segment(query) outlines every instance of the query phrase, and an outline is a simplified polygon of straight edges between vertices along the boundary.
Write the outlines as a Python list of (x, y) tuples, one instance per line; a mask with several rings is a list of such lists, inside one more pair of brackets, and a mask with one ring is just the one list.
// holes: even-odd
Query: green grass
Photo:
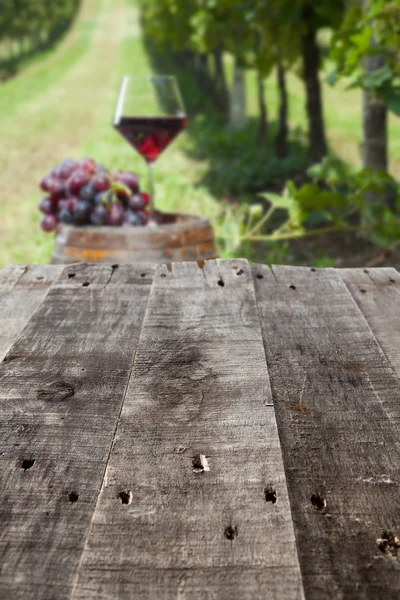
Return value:
[[(145, 188), (147, 175), (143, 161), (112, 128), (111, 121), (120, 80), (123, 74), (146, 74), (154, 68), (141, 37), (135, 0), (84, 0), (81, 12), (72, 29), (57, 48), (41, 56), (16, 77), (1, 86), (0, 103), (0, 161), (1, 167), (0, 190), (0, 266), (9, 263), (48, 263), (52, 252), (53, 236), (39, 230), (40, 215), (37, 204), (41, 196), (37, 181), (53, 166), (67, 156), (77, 158), (88, 155), (112, 168), (130, 169), (138, 173)], [(242, 179), (248, 168), (247, 177), (252, 178), (251, 169), (258, 151), (252, 154), (245, 146), (254, 129), (257, 112), (256, 81), (253, 73), (248, 73), (248, 104), (249, 126), (243, 137), (223, 130), (216, 120), (200, 115), (190, 123), (187, 133), (182, 134), (160, 158), (156, 165), (157, 205), (161, 210), (174, 210), (205, 215), (213, 219), (220, 209), (220, 202), (225, 192), (223, 187), (224, 177), (233, 178), (239, 192)], [(358, 164), (361, 135), (361, 101), (359, 91), (346, 91), (324, 88), (326, 121), (331, 145), (336, 152), (351, 163)], [(290, 105), (290, 122), (293, 129), (306, 127), (303, 85), (295, 75), (289, 75)], [(390, 124), (392, 171), (396, 174), (400, 160), (400, 121), (392, 118)], [(278, 101), (275, 79), (271, 76), (266, 83), (268, 107), (271, 121), (276, 118)], [(183, 74), (178, 73), (186, 95), (195, 96), (201, 92)], [(303, 155), (299, 145), (298, 152), (291, 156), (292, 164), (301, 163)], [(283, 168), (281, 163), (271, 163), (268, 168), (274, 173)], [(217, 181), (210, 179), (210, 173), (218, 173)]]

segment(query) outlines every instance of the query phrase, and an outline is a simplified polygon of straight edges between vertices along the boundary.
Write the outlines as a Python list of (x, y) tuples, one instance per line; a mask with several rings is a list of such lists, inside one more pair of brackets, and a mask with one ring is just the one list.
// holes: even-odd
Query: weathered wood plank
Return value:
[(253, 271), (258, 305), (283, 455), (306, 599), (310, 600), (400, 598), (400, 562), (396, 558), (398, 551), (391, 536), (400, 534), (400, 452), (399, 429), (400, 422), (399, 383), (362, 315), (353, 300), (339, 274), (332, 270), (314, 270), (275, 266), (273, 270), (254, 264)]
[(26, 273), (27, 269), (27, 265), (6, 265), (0, 272), (0, 285), (3, 292), (12, 288), (18, 280), (22, 276)]
[(400, 274), (395, 268), (369, 268), (367, 269), (342, 269), (338, 271), (366, 319), (382, 349), (397, 376), (400, 377), (400, 312), (399, 308), (400, 300)]
[(65, 268), (40, 307), (10, 350), (0, 366), (0, 551), (1, 560), (0, 597), (8, 599), (62, 599), (70, 597), (91, 518), (93, 514), (127, 384), (152, 279), (153, 267), (121, 267), (114, 269), (109, 265), (72, 265)]
[(28, 265), (9, 265), (0, 272), (0, 362), (1, 362), (11, 346), (46, 296), (53, 282), (62, 271), (62, 267), (58, 266)]
[(163, 266), (158, 269), (151, 293), (137, 353), (104, 483), (84, 555), (74, 599), (112, 598), (204, 600), (209, 599), (302, 599), (303, 595), (280, 449), (250, 269), (246, 261), (211, 261), (202, 270), (194, 263), (173, 264), (171, 273)]

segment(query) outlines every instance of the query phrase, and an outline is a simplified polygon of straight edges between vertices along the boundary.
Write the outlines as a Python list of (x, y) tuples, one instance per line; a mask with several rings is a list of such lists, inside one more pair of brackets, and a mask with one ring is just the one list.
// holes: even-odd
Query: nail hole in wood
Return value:
[(326, 504), (326, 499), (324, 498), (318, 494), (313, 494), (311, 497), (311, 502), (315, 509), (319, 511), (323, 511), (326, 507), (327, 503)]
[(115, 264), (111, 265), (112, 270), (115, 270), (119, 268), (119, 264)]
[(39, 281), (44, 279), (44, 277), (42, 276), (37, 276), (36, 279), (37, 280)]
[(272, 485), (266, 487), (264, 491), (265, 497), (266, 502), (271, 502), (272, 504), (276, 504), (278, 500), (278, 497), (275, 490)]
[(289, 289), (296, 290), (296, 286), (292, 284), (288, 287), (291, 288)]
[(68, 496), (69, 500), (70, 503), (74, 503), (78, 500), (79, 496), (79, 494), (73, 491), (71, 491)]
[(139, 276), (144, 277), (147, 275), (145, 273), (140, 273), (142, 274)]
[(119, 497), (122, 503), (127, 505), (131, 504), (132, 500), (132, 492), (129, 490), (124, 490), (119, 492)]
[(161, 276), (163, 278), (167, 277), (166, 276), (166, 274), (165, 273), (161, 273), (160, 277)]
[(236, 275), (239, 276), (242, 274), (243, 274), (243, 270), (242, 269), (238, 269), (236, 272)]
[(313, 267), (309, 270), (311, 270), (311, 272), (316, 272), (316, 268)]
[(219, 283), (217, 284), (221, 287), (224, 287), (225, 284), (222, 278), (220, 278), (217, 283)]
[(225, 538), (231, 541), (235, 539), (237, 537), (238, 533), (238, 527), (236, 526), (232, 527), (231, 525), (227, 527), (226, 527), (224, 531), (224, 534)]
[(82, 283), (83, 288), (84, 287), (88, 287), (90, 284), (90, 282), (86, 282), (88, 281)]
[(392, 278), (390, 278), (389, 281), (391, 283), (395, 283), (395, 280)]
[(366, 293), (366, 290), (364, 289), (360, 289), (360, 292), (364, 294)]
[(193, 457), (192, 462), (193, 471), (196, 473), (201, 473), (210, 471), (210, 467), (209, 466), (207, 457), (203, 454), (198, 454)]
[(265, 277), (261, 274), (257, 274), (257, 279), (261, 279), (260, 280), (264, 278)]
[(376, 543), (381, 552), (391, 558), (398, 558), (400, 555), (400, 541), (398, 537), (390, 531), (383, 531), (381, 538), (376, 539)]
[(71, 279), (75, 277), (76, 275), (76, 273), (68, 273), (68, 278)]
[(364, 269), (364, 273), (369, 274), (369, 270), (368, 269)]
[(47, 511), (45, 513), (46, 516), (49, 516), (50, 513)]
[(24, 459), (21, 464), (21, 468), (25, 470), (25, 471), (31, 469), (33, 466), (35, 462), (35, 460), (33, 459)]

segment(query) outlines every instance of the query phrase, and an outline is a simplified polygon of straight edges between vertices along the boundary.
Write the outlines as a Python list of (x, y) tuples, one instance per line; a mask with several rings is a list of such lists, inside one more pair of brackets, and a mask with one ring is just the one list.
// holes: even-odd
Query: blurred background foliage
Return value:
[(0, 81), (16, 73), (21, 63), (29, 57), (51, 47), (66, 31), (70, 27), (79, 8), (80, 0), (0, 0)]
[[(400, 0), (337, 0), (328, 3), (315, 0), (113, 0), (0, 0), (0, 71), (2, 79), (0, 126), (0, 157), (3, 161), (0, 210), (1, 262), (47, 262), (52, 243), (36, 230), (37, 181), (52, 165), (70, 153), (75, 159), (86, 153), (110, 167), (131, 168), (145, 179), (143, 163), (110, 127), (112, 109), (121, 75), (172, 72), (178, 77), (189, 114), (189, 128), (166, 152), (157, 164), (158, 208), (203, 214), (212, 219), (223, 256), (244, 256), (259, 262), (281, 262), (319, 266), (357, 266), (371, 264), (396, 264), (399, 238), (400, 193), (398, 183), (400, 159)], [(23, 164), (24, 175), (16, 182)]]

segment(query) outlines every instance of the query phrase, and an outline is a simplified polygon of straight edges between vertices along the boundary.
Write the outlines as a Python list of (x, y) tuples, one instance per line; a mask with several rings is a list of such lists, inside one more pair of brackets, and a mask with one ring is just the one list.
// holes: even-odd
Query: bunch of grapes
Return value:
[[(136, 226), (147, 225), (150, 213), (146, 210), (149, 200), (148, 194), (140, 192), (138, 177), (130, 172), (119, 171), (111, 172), (90, 158), (85, 158), (76, 162), (68, 157), (59, 165), (53, 168), (48, 175), (44, 177), (40, 183), (40, 187), (48, 194), (39, 204), (39, 208), (44, 214), (40, 224), (42, 229), (47, 232), (55, 230), (59, 223), (81, 226), (86, 225)], [(153, 216), (158, 223), (162, 222), (162, 214), (157, 212)]]

